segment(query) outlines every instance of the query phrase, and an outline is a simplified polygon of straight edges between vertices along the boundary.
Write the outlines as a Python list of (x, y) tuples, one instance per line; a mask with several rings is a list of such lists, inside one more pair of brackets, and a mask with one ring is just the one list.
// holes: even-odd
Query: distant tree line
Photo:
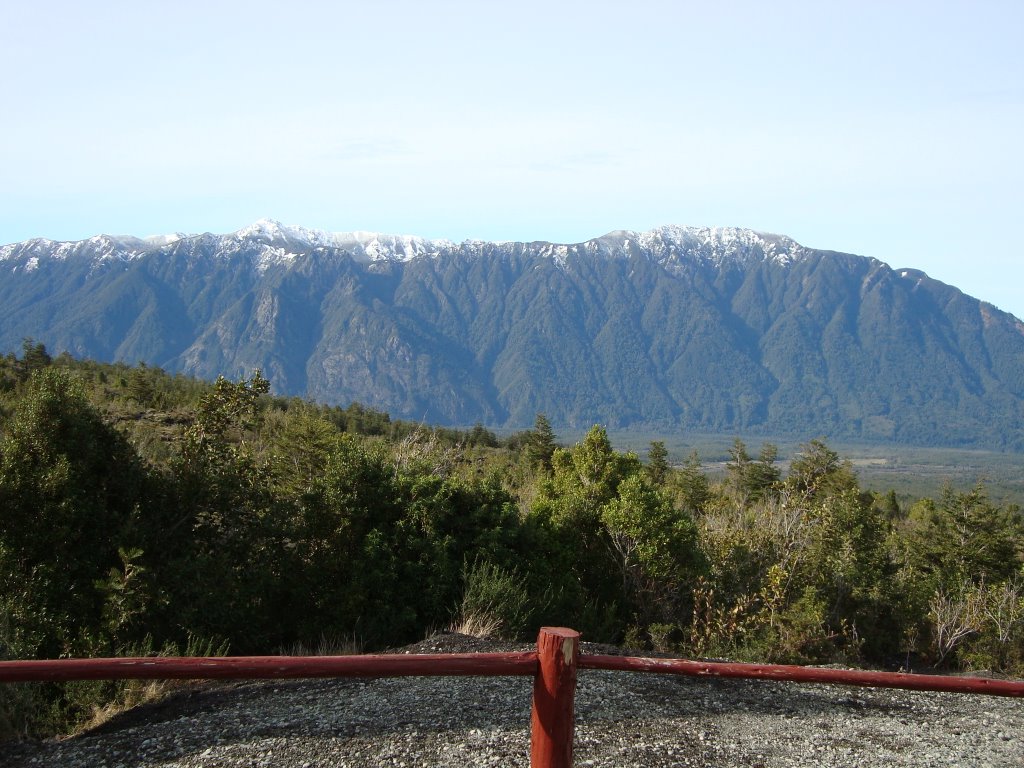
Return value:
[[(258, 371), (249, 380), (202, 382), (147, 366), (109, 365), (49, 356), (43, 346), (27, 340), (21, 356), (0, 357), (0, 658), (31, 658), (197, 652), (271, 653), (344, 637), (369, 650), (416, 640), (432, 629), (452, 627), (509, 638), (529, 638), (543, 624), (573, 625), (587, 638), (690, 655), (764, 661), (865, 663), (916, 668), (928, 666), (1024, 673), (1024, 522), (1018, 508), (992, 504), (981, 485), (909, 504), (861, 489), (851, 466), (820, 440), (808, 442), (783, 474), (768, 443), (753, 457), (740, 439), (732, 445), (724, 479), (711, 480), (695, 454), (674, 463), (662, 443), (652, 443), (647, 458), (614, 451), (604, 429), (595, 425), (576, 446), (560, 446), (548, 420), (539, 413), (534, 428), (502, 439), (480, 425), (461, 431), (401, 422), (361, 405), (339, 408), (268, 396), (269, 384)], [(114, 682), (0, 687), (0, 730), (6, 737), (62, 730), (125, 690)]]

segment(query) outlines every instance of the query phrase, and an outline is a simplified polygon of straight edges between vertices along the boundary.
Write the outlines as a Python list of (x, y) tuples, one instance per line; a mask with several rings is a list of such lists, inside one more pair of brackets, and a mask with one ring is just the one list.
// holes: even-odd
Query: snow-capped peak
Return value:
[(236, 238), (241, 239), (257, 238), (267, 240), (292, 239), (305, 240), (307, 233), (313, 232), (304, 228), (293, 226), (286, 226), (275, 220), (262, 218), (252, 224), (242, 228), (233, 233)]
[(685, 259), (695, 259), (720, 265), (729, 262), (745, 264), (770, 261), (783, 265), (791, 264), (807, 253), (806, 249), (788, 237), (735, 227), (683, 227), (669, 225), (642, 232), (618, 230), (588, 243), (612, 255), (628, 255), (633, 244), (651, 253), (655, 260), (667, 267), (678, 265)]
[(151, 235), (141, 238), (143, 242), (155, 247), (160, 247), (171, 244), (180, 240), (185, 239), (192, 235), (181, 233), (172, 233), (174, 234)]
[(372, 261), (383, 260), (407, 260), (423, 255), (438, 255), (441, 251), (453, 248), (455, 244), (447, 240), (431, 240), (415, 236), (393, 235), (362, 231), (346, 232), (331, 232), (292, 225), (285, 225), (270, 219), (262, 219), (232, 234), (238, 239), (258, 239), (268, 243), (302, 245), (313, 247), (331, 247), (349, 250), (355, 257)]

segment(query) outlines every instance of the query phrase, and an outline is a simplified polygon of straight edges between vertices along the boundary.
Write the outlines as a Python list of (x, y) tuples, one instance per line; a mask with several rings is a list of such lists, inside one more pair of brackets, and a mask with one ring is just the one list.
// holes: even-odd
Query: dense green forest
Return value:
[[(447, 627), (510, 638), (532, 638), (540, 624), (572, 625), (588, 638), (700, 657), (973, 669), (1024, 675), (1024, 520), (1017, 507), (994, 504), (980, 485), (909, 503), (862, 489), (849, 463), (821, 441), (808, 442), (783, 474), (771, 443), (753, 454), (737, 439), (723, 478), (709, 478), (696, 455), (672, 457), (655, 441), (644, 458), (614, 451), (603, 427), (595, 426), (577, 444), (564, 448), (541, 413), (533, 429), (500, 439), (481, 425), (466, 431), (423, 427), (355, 404), (345, 409), (271, 396), (259, 371), (247, 380), (204, 382), (147, 368), (50, 357), (43, 346), (27, 340), (21, 354), (0, 358), (0, 658), (206, 653), (273, 653), (350, 643), (367, 650), (402, 644)], [(124, 695), (124, 683), (0, 686), (0, 734), (8, 738), (67, 728), (107, 701)]]

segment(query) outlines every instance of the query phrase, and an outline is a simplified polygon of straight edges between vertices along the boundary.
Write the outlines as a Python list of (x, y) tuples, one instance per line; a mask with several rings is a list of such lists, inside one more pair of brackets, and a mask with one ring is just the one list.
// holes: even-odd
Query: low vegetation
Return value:
[[(1018, 508), (992, 503), (981, 484), (908, 503), (861, 488), (851, 465), (821, 441), (808, 442), (783, 473), (770, 443), (754, 455), (737, 439), (722, 476), (709, 476), (695, 453), (680, 461), (655, 442), (646, 457), (614, 451), (605, 430), (595, 425), (575, 446), (562, 447), (542, 414), (533, 429), (501, 439), (481, 426), (465, 431), (425, 428), (361, 406), (331, 408), (296, 399), (270, 398), (265, 378), (205, 383), (143, 366), (108, 365), (48, 355), (42, 345), (26, 342), (22, 355), (0, 358), (0, 658), (33, 658), (190, 653), (270, 653), (289, 648), (319, 648), (331, 637), (369, 650), (417, 639), (433, 628), (456, 627), (506, 637), (531, 637), (542, 624), (574, 626), (588, 638), (692, 655), (763, 661), (860, 663), (1024, 673), (1024, 521)], [(123, 683), (0, 686), (0, 732), (8, 738), (66, 730), (119, 701), (129, 703), (149, 694)]]

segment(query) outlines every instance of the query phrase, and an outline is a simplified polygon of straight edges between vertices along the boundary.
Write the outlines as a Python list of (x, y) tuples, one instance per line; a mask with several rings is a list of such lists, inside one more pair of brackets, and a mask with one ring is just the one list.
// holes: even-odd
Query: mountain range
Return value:
[(803, 247), (789, 238), (744, 229), (663, 227), (647, 232), (618, 231), (578, 244), (431, 240), (360, 232), (335, 234), (262, 220), (234, 233), (141, 238), (101, 236), (71, 243), (37, 239), (0, 247), (0, 351), (16, 351), (27, 336), (78, 357), (149, 364), (206, 378), (247, 376), (260, 367), (276, 392), (342, 405), (354, 400), (405, 418), (445, 424), (523, 427), (542, 411), (555, 426), (684, 430), (1024, 449), (1024, 322), (914, 269), (895, 269), (872, 258)]

